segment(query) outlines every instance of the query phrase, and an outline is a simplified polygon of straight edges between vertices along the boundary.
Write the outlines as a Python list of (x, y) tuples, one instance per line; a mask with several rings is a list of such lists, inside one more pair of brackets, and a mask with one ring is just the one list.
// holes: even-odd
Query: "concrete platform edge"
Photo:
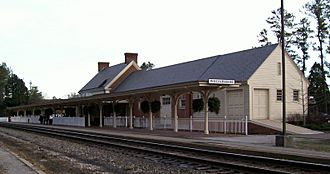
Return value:
[(46, 174), (46, 173), (36, 168), (33, 164), (26, 160), (22, 158), (17, 154), (11, 151), (7, 148), (2, 148), (5, 150), (16, 158), (23, 163), (28, 167), (35, 171), (36, 173), (41, 174)]

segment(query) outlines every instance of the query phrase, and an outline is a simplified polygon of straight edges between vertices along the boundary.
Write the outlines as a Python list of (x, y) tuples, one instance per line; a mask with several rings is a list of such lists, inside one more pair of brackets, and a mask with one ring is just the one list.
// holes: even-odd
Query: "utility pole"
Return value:
[(287, 139), (286, 134), (286, 93), (285, 68), (285, 47), (284, 32), (285, 34), (284, 27), (284, 0), (281, 0), (281, 38), (282, 60), (282, 129), (282, 135), (276, 136), (276, 146), (286, 147), (286, 140)]
[(284, 26), (284, 0), (281, 0), (281, 29), (282, 51), (282, 103), (282, 116), (283, 122), (282, 120), (283, 128), (282, 133), (283, 137), (286, 136), (286, 92), (285, 69), (285, 42), (284, 37), (285, 33)]

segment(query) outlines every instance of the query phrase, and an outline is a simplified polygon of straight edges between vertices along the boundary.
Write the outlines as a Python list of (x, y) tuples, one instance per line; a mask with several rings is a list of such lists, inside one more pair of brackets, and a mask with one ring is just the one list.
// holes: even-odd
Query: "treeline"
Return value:
[(27, 104), (31, 104), (39, 102), (43, 99), (42, 93), (40, 92), (36, 86), (32, 86), (32, 85), (31, 81), (29, 88), (25, 85), (24, 81), (15, 74), (12, 71), (4, 62), (0, 66), (0, 116), (4, 116), (5, 114), (5, 110), (7, 107), (11, 107), (16, 106)]
[[(328, 85), (326, 79), (330, 77), (329, 74), (330, 64), (327, 57), (330, 53), (330, 0), (312, 0), (303, 5), (300, 11), (302, 18), (298, 19), (294, 14), (284, 10), (284, 23), (285, 27), (284, 38), (284, 46), (287, 52), (300, 68), (305, 75), (307, 68), (306, 61), (311, 58), (315, 60), (315, 62), (310, 68), (308, 79), (310, 83), (309, 90), (309, 96), (314, 96), (312, 103), (315, 104), (317, 112), (321, 112), (328, 113), (328, 101), (330, 97)], [(283, 43), (281, 40), (281, 10), (280, 8), (271, 12), (271, 16), (266, 19), (269, 28), (262, 29), (258, 36), (258, 43), (262, 46), (269, 45), (276, 42)], [(315, 52), (318, 57), (311, 57), (311, 52)], [(274, 37), (272, 41), (269, 36), (269, 30)]]

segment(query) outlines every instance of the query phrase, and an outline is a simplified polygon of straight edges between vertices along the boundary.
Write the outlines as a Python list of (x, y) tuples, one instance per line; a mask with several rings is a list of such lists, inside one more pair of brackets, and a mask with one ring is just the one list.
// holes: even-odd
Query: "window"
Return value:
[(185, 109), (186, 105), (186, 100), (184, 99), (180, 99), (179, 101), (179, 105), (180, 109)]
[(170, 97), (163, 97), (162, 100), (162, 104), (165, 105), (169, 105), (170, 103)]
[(185, 96), (180, 96), (179, 99), (179, 108), (181, 109), (185, 109), (186, 105), (186, 101)]
[(277, 90), (276, 100), (278, 101), (282, 101), (282, 90)]
[(278, 75), (281, 75), (281, 63), (279, 61), (277, 64), (277, 71)]
[(293, 101), (298, 102), (299, 100), (299, 90), (293, 90)]

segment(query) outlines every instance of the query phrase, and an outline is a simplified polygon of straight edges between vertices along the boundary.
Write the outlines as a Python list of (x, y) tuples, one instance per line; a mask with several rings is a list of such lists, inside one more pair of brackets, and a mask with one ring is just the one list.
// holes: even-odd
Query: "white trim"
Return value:
[(137, 65), (135, 61), (131, 61), (119, 74), (118, 73), (116, 77), (115, 75), (115, 79), (114, 77), (106, 86), (105, 84), (104, 90), (106, 90), (116, 82), (131, 66), (135, 66), (133, 67), (137, 70), (141, 70), (141, 68)]
[(85, 95), (87, 96), (91, 96), (99, 94), (104, 94), (104, 91), (94, 91), (96, 92), (92, 92), (88, 93), (91, 95)]

